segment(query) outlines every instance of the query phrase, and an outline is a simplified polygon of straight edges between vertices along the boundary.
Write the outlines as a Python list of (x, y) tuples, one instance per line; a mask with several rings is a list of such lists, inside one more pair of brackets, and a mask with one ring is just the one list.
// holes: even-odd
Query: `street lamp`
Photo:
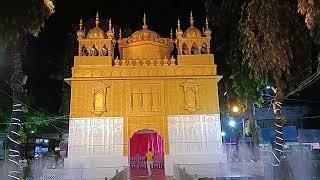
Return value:
[(235, 127), (236, 123), (234, 120), (230, 120), (229, 123), (230, 128), (231, 127)]
[(221, 134), (222, 138), (223, 137), (226, 135), (224, 131), (222, 131)]
[(238, 106), (234, 106), (233, 105), (232, 110), (234, 113), (238, 113), (239, 111), (239, 107)]

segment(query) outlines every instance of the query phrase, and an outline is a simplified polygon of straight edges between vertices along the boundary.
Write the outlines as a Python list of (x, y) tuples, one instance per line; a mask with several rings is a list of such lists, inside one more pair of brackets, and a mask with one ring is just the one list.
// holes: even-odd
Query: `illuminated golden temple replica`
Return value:
[[(97, 13), (95, 27), (85, 33), (80, 20), (80, 29), (77, 33), (79, 45), (78, 56), (74, 56), (74, 66), (72, 70), (72, 77), (65, 80), (71, 85), (71, 97), (68, 158), (65, 163), (71, 166), (86, 166), (95, 167), (128, 165), (128, 146), (131, 136), (138, 131), (147, 129), (158, 132), (164, 141), (165, 163), (165, 171), (168, 175), (172, 174), (173, 163), (203, 163), (224, 161), (225, 156), (222, 152), (222, 148), (218, 93), (217, 84), (221, 77), (217, 75), (217, 67), (214, 61), (214, 55), (210, 53), (210, 47), (211, 31), (206, 20), (203, 32), (193, 26), (194, 20), (191, 12), (190, 21), (190, 26), (187, 30), (183, 31), (178, 20), (175, 36), (171, 31), (169, 38), (162, 38), (158, 33), (151, 31), (147, 25), (146, 17), (144, 16), (142, 29), (135, 32), (129, 37), (122, 37), (121, 30), (118, 34), (119, 38), (115, 40), (115, 34), (110, 18), (108, 30), (104, 30), (99, 27), (99, 18)], [(178, 54), (176, 59), (171, 54), (176, 46)], [(115, 57), (114, 49), (119, 48), (120, 56)]]

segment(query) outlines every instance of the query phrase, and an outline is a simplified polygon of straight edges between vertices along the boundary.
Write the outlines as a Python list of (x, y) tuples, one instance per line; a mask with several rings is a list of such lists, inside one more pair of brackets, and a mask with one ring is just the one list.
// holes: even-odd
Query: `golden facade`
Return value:
[[(190, 17), (190, 28), (185, 31), (181, 30), (179, 19), (174, 39), (172, 31), (170, 38), (163, 38), (156, 32), (149, 30), (144, 15), (142, 29), (133, 33), (130, 37), (123, 38), (120, 30), (119, 39), (115, 39), (111, 21), (109, 21), (109, 28), (106, 32), (99, 27), (99, 18), (97, 13), (96, 20), (96, 26), (86, 34), (82, 29), (82, 20), (80, 24), (80, 29), (77, 33), (79, 44), (79, 54), (74, 59), (74, 66), (72, 70), (72, 77), (65, 80), (71, 85), (71, 97), (70, 118), (124, 117), (123, 138), (123, 155), (127, 155), (128, 149), (128, 141), (133, 134), (142, 129), (149, 129), (159, 132), (165, 141), (165, 154), (170, 154), (168, 142), (168, 116), (177, 115), (219, 114), (218, 93), (217, 84), (220, 78), (217, 74), (217, 67), (214, 62), (214, 54), (209, 54), (210, 48), (211, 31), (208, 27), (208, 22), (206, 22), (206, 29), (202, 32), (193, 26), (193, 16)], [(178, 54), (177, 59), (169, 57), (176, 43)], [(114, 57), (114, 50), (116, 41), (119, 45), (120, 57)]]

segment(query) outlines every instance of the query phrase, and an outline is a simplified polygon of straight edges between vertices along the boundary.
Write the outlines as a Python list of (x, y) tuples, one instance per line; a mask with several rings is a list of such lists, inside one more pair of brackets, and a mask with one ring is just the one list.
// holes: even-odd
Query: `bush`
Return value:
[(24, 167), (23, 170), (23, 179), (26, 180), (31, 180), (32, 178), (32, 170), (31, 165), (27, 165), (27, 167)]

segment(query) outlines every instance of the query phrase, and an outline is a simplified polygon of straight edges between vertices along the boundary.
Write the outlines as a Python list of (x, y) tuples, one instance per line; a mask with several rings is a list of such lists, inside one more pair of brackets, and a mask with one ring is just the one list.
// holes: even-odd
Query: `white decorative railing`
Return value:
[(178, 168), (175, 168), (175, 170), (179, 169), (182, 169), (182, 172), (177, 174), (186, 174), (191, 177), (196, 178), (207, 178), (228, 177), (249, 177), (264, 176), (264, 166), (263, 162), (241, 162), (237, 163), (223, 163), (201, 164), (177, 164)]
[[(128, 167), (97, 167), (95, 168), (73, 168), (53, 169), (44, 169), (41, 174), (40, 180), (79, 180), (98, 179), (108, 179), (113, 177), (119, 172), (120, 172)], [(101, 177), (96, 176), (98, 173)]]

